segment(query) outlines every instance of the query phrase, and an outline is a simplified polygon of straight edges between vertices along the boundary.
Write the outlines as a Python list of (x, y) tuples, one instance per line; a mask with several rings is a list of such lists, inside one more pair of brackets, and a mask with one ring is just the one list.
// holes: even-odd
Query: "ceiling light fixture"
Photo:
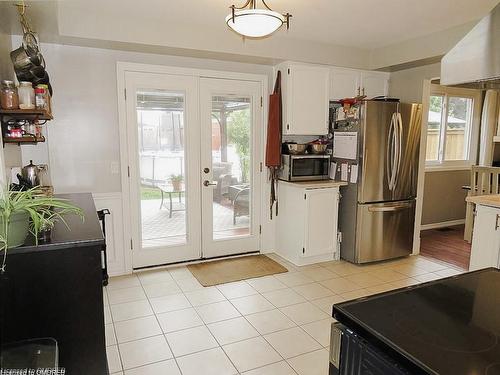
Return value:
[(226, 18), (227, 25), (233, 30), (244, 37), (253, 38), (262, 38), (270, 35), (276, 31), (285, 24), (288, 30), (292, 15), (288, 13), (282, 14), (272, 10), (266, 3), (265, 0), (261, 0), (264, 6), (265, 7), (260, 9), (256, 7), (256, 0), (247, 0), (243, 6), (239, 7), (234, 5), (230, 6), (231, 12)]

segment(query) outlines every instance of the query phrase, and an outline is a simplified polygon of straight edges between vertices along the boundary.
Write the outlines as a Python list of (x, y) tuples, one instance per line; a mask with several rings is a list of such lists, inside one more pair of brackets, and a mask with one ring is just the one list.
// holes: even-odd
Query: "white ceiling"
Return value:
[[(272, 37), (279, 38), (287, 38), (369, 49), (373, 49), (441, 31), (482, 18), (486, 14), (497, 4), (499, 0), (360, 0), (356, 1), (340, 0), (268, 0), (268, 4), (276, 10), (282, 12), (289, 12), (293, 15), (291, 28), (288, 32), (282, 31)], [(201, 32), (210, 34), (219, 31), (227, 32), (224, 20), (231, 4), (242, 5), (244, 0), (106, 0), (65, 0), (68, 5), (80, 7), (82, 12), (100, 12), (126, 18), (132, 14), (137, 21), (127, 26), (131, 28), (140, 28), (142, 24), (160, 20), (166, 24), (166, 29), (175, 32), (176, 27), (188, 24)]]
[[(165, 47), (279, 59), (297, 59), (305, 62), (310, 54), (310, 62), (336, 63), (346, 66), (352, 65), (374, 50), (381, 50), (385, 47), (439, 33), (443, 45), (443, 39), (448, 39), (446, 48), (450, 48), (474, 23), (485, 15), (497, 4), (498, 0), (267, 0), (268, 4), (276, 11), (293, 13), (290, 31), (280, 30), (268, 39), (256, 41), (244, 41), (228, 29), (224, 22), (231, 4), (242, 5), (244, 0), (74, 0), (47, 1), (32, 1), (30, 11), (37, 29), (48, 41), (71, 37), (73, 43), (88, 41), (127, 43), (145, 46)], [(454, 29), (460, 30), (449, 38), (443, 31)], [(13, 26), (17, 28), (17, 22), (10, 9), (8, 21), (14, 20)], [(436, 56), (437, 47), (426, 56), (423, 52), (421, 58)], [(0, 2), (0, 12), (7, 7)], [(341, 56), (351, 54), (350, 60)]]

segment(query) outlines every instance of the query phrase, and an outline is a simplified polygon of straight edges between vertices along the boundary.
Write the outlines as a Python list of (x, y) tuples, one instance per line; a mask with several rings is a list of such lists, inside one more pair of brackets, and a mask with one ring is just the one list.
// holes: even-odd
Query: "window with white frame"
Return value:
[(433, 84), (430, 91), (427, 135), (426, 156), (426, 167), (464, 167), (475, 164), (477, 157), (478, 135), (481, 104), (481, 92), (477, 90), (446, 87)]

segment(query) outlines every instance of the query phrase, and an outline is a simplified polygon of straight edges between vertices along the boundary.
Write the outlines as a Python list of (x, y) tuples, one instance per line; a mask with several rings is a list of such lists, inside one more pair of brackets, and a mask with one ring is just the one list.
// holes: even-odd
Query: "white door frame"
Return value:
[[(119, 132), (122, 197), (123, 211), (123, 230), (124, 236), (123, 243), (126, 244), (124, 251), (124, 256), (125, 272), (129, 273), (133, 273), (132, 256), (132, 249), (134, 245), (130, 234), (132, 231), (130, 199), (131, 197), (129, 186), (128, 168), (129, 154), (128, 150), (127, 121), (125, 89), (125, 72), (139, 72), (148, 73), (184, 75), (197, 77), (231, 79), (261, 82), (263, 103), (262, 120), (262, 124), (266, 124), (265, 117), (267, 113), (268, 103), (268, 76), (261, 74), (254, 74), (222, 71), (159, 65), (124, 62), (117, 62), (117, 71), (118, 115)], [(260, 158), (259, 162), (263, 162), (265, 154), (264, 139), (266, 133), (264, 130), (261, 134), (261, 149), (256, 156)], [(265, 210), (261, 210), (260, 222), (263, 223), (264, 219)], [(265, 184), (266, 179), (261, 177), (261, 187)], [(268, 189), (260, 189), (264, 192)], [(260, 248), (262, 248), (262, 243), (259, 244)]]

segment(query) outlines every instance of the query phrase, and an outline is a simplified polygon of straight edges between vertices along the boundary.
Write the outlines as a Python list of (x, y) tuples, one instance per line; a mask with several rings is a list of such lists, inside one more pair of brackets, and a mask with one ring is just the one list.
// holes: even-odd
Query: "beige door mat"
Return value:
[(277, 262), (264, 255), (253, 255), (248, 256), (219, 260), (189, 265), (187, 267), (197, 280), (204, 286), (210, 286), (248, 279), (280, 273), (289, 272), (286, 268)]

